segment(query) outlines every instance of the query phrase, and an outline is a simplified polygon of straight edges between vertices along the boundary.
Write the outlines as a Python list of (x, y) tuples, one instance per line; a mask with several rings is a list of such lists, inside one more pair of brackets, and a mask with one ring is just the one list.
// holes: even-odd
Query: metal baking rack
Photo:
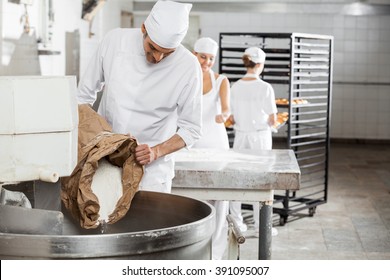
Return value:
[[(291, 149), (295, 152), (301, 171), (301, 187), (299, 191), (275, 191), (273, 213), (279, 215), (279, 224), (283, 225), (288, 221), (307, 216), (314, 216), (317, 206), (327, 202), (328, 191), (329, 139), (331, 113), (332, 75), (333, 36), (296, 33), (220, 33), (219, 40), (219, 73), (226, 75), (232, 84), (243, 76), (246, 72), (241, 59), (245, 49), (251, 46), (257, 46), (263, 49), (267, 56), (265, 66), (261, 78), (272, 85), (275, 91), (275, 97), (287, 99), (287, 104), (277, 106), (279, 112), (288, 112), (289, 116), (285, 126), (281, 127), (273, 136), (274, 148), (284, 148)], [(227, 128), (231, 146), (234, 139), (234, 132), (232, 128)], [(304, 211), (309, 211), (305, 215)]]

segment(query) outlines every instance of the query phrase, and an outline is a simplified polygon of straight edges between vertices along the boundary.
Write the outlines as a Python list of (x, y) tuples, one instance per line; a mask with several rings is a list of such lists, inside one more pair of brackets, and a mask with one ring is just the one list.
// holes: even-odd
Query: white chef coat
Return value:
[(235, 125), (234, 123), (235, 138), (233, 147), (239, 149), (256, 149), (254, 150), (272, 149), (272, 133), (268, 121), (269, 115), (277, 113), (274, 91), (271, 85), (258, 77), (254, 80), (239, 80), (231, 87), (231, 111), (234, 117)]
[(229, 149), (229, 143), (227, 134), (226, 129), (224, 123), (217, 123), (215, 119), (217, 115), (221, 114), (221, 103), (219, 93), (222, 82), (227, 77), (223, 75), (219, 75), (217, 79), (215, 79), (215, 74), (211, 69), (208, 74), (210, 75), (212, 88), (207, 94), (203, 94), (202, 105), (202, 137), (194, 144), (193, 148), (208, 148)]
[(234, 117), (235, 124), (233, 129), (244, 132), (250, 132), (270, 130), (268, 122), (269, 115), (272, 114), (277, 113), (277, 108), (276, 108), (274, 91), (272, 87), (269, 83), (263, 81), (259, 78), (252, 80), (239, 80), (235, 83), (233, 85), (231, 89), (231, 111)]
[[(191, 147), (200, 136), (201, 131), (202, 87), (202, 72), (196, 57), (181, 45), (170, 55), (157, 64), (151, 64), (147, 62), (143, 46), (143, 35), (140, 29), (118, 29), (111, 30), (104, 38), (89, 65), (79, 85), (78, 99), (79, 103), (85, 103), (94, 104), (97, 93), (104, 86), (104, 91), (98, 111), (108, 122), (112, 127), (114, 132), (124, 134), (130, 133), (140, 142), (153, 146), (166, 141), (176, 133), (183, 139), (187, 147)], [(173, 155), (166, 155), (145, 166), (145, 173), (140, 184), (140, 189), (145, 189), (149, 186), (163, 184), (170, 181), (174, 176), (174, 166)], [(170, 193), (170, 189), (161, 191)]]

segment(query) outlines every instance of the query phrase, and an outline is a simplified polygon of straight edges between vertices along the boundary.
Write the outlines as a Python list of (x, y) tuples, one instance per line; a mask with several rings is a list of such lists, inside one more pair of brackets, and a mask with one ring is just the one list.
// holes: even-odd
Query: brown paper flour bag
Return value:
[(135, 138), (128, 135), (118, 134), (112, 133), (112, 130), (108, 123), (87, 104), (79, 105), (78, 163), (70, 176), (62, 178), (61, 198), (65, 206), (71, 213), (73, 217), (79, 220), (80, 224), (83, 228), (96, 228), (99, 224), (99, 211), (100, 207), (98, 198), (93, 192), (91, 188), (93, 177), (98, 167), (99, 161), (105, 159), (110, 163), (122, 169), (122, 195), (116, 205), (114, 212), (109, 215), (108, 223), (114, 223), (121, 219), (127, 212), (130, 207), (132, 199), (139, 188), (139, 184), (144, 173), (143, 167), (135, 162), (135, 149), (137, 142)]

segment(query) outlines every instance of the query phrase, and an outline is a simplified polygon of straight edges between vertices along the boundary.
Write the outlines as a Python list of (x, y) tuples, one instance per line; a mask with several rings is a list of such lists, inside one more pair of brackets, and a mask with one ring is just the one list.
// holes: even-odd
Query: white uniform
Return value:
[(210, 70), (211, 84), (212, 82), (212, 88), (209, 93), (203, 94), (202, 108), (202, 137), (194, 144), (193, 148), (216, 148), (229, 149), (229, 143), (227, 135), (226, 129), (223, 123), (217, 123), (214, 118), (221, 113), (221, 104), (219, 94), (220, 87), (223, 80), (227, 77), (223, 75), (219, 75), (217, 79), (215, 79), (215, 74)]
[[(237, 81), (231, 88), (231, 110), (234, 117), (235, 125), (234, 124), (235, 136), (233, 148), (238, 149), (268, 150), (272, 149), (272, 133), (268, 121), (269, 115), (277, 112), (273, 87), (268, 83), (263, 81), (257, 76), (255, 80), (246, 81), (242, 80)], [(231, 215), (237, 220), (238, 224), (242, 224), (241, 207), (241, 202), (233, 202), (230, 206)], [(254, 212), (255, 228), (258, 229), (259, 223), (259, 206), (257, 202), (254, 205)]]
[[(221, 84), (226, 77), (222, 75), (219, 75), (216, 81), (213, 71), (210, 71), (210, 75), (212, 84), (212, 89), (207, 93), (203, 95), (203, 101), (202, 130), (203, 134), (200, 140), (194, 144), (194, 148), (206, 148), (225, 149), (229, 149), (229, 144), (226, 129), (223, 123), (216, 123), (215, 120), (216, 115), (221, 114), (221, 105), (219, 95)], [(228, 201), (207, 201), (215, 207), (216, 211), (216, 227), (212, 237), (212, 258), (217, 260), (222, 259), (225, 250), (227, 246), (228, 228), (226, 217), (228, 213), (228, 208), (229, 206)]]
[(235, 138), (234, 145), (238, 148), (264, 149), (258, 141), (267, 141), (268, 150), (272, 148), (272, 136), (270, 127), (268, 123), (269, 114), (277, 113), (277, 111), (274, 92), (272, 87), (269, 83), (262, 81), (259, 77), (258, 79), (249, 81), (239, 80), (231, 87), (231, 109), (235, 122), (234, 128), (235, 132)]
[[(96, 93), (104, 86), (104, 91), (98, 111), (108, 122), (112, 127), (114, 132), (124, 134), (130, 133), (140, 142), (153, 146), (167, 140), (176, 133), (183, 139), (188, 148), (200, 137), (201, 124), (202, 73), (197, 59), (181, 45), (172, 54), (156, 64), (147, 63), (143, 46), (143, 35), (140, 29), (114, 29), (105, 36), (89, 65), (79, 85), (78, 102), (93, 104), (96, 99)], [(170, 192), (171, 181), (174, 175), (174, 162), (171, 154), (158, 159), (145, 167), (145, 173), (140, 184), (140, 189), (166, 192)]]

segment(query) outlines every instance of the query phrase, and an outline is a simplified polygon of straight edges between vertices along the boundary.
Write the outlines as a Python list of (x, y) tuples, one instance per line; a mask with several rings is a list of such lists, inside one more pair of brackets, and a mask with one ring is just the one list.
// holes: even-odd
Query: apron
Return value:
[(229, 143), (227, 134), (225, 126), (223, 123), (217, 123), (215, 120), (216, 115), (221, 114), (221, 108), (219, 95), (219, 91), (222, 81), (226, 77), (220, 74), (216, 81), (215, 77), (214, 72), (210, 70), (209, 72), (211, 80), (212, 86), (211, 90), (207, 93), (203, 95), (202, 104), (202, 137), (194, 144), (193, 148), (208, 148), (229, 149)]

